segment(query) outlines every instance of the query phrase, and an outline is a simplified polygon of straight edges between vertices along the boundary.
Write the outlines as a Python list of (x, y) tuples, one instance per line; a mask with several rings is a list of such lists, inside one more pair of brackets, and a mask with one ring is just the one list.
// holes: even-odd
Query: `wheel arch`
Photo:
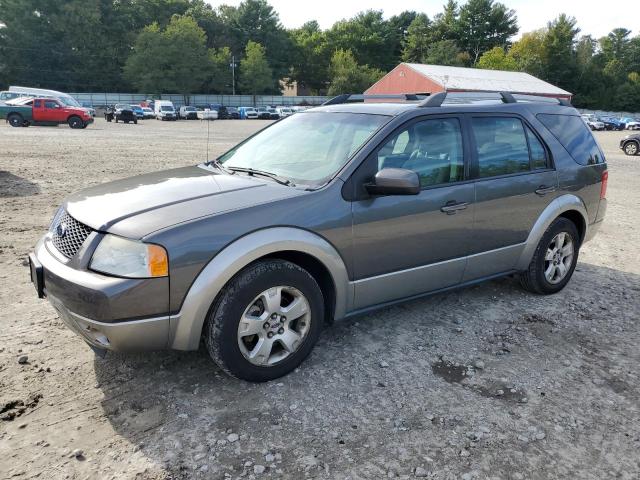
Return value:
[(560, 217), (567, 218), (575, 224), (580, 234), (580, 243), (582, 243), (587, 236), (588, 232), (588, 216), (586, 208), (582, 200), (574, 194), (564, 194), (554, 199), (542, 212), (534, 224), (527, 238), (524, 248), (516, 265), (516, 270), (524, 270), (528, 268), (537, 246), (545, 232), (554, 220)]
[(188, 291), (180, 311), (170, 318), (170, 328), (169, 347), (178, 350), (194, 350), (198, 348), (205, 319), (212, 303), (227, 283), (240, 271), (248, 265), (258, 260), (266, 258), (279, 258), (293, 262), (310, 271), (324, 292), (334, 290), (325, 301), (334, 303), (327, 313), (327, 318), (340, 318), (345, 315), (348, 303), (353, 300), (346, 267), (337, 250), (326, 239), (315, 233), (295, 227), (275, 227), (257, 231), (239, 238), (219, 252), (203, 269), (196, 278)]
[[(623, 151), (629, 143), (635, 143), (639, 151), (638, 153), (640, 153), (640, 140), (634, 139), (636, 138), (632, 138), (627, 140), (623, 143)], [(626, 155), (626, 152), (625, 153)]]

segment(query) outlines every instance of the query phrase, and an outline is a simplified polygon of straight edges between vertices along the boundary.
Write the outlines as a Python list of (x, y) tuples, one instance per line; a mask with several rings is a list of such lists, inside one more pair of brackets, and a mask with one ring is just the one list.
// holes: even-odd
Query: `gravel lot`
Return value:
[[(626, 157), (616, 148), (622, 132), (597, 133), (609, 161), (609, 208), (606, 222), (596, 239), (583, 248), (574, 278), (563, 292), (549, 298), (527, 294), (510, 278), (389, 308), (327, 328), (313, 354), (298, 371), (277, 381), (258, 385), (230, 379), (214, 366), (205, 352), (162, 352), (140, 355), (111, 354), (101, 360), (76, 336), (64, 327), (48, 303), (36, 298), (25, 264), (26, 255), (46, 229), (54, 211), (67, 193), (90, 185), (153, 170), (197, 163), (205, 159), (207, 123), (198, 122), (167, 123), (150, 120), (135, 125), (109, 124), (100, 119), (86, 130), (37, 127), (15, 129), (0, 123), (0, 459), (0, 478), (99, 478), (289, 478), (366, 479), (422, 477), (436, 479), (640, 479), (640, 300), (640, 211), (640, 157)], [(265, 124), (257, 121), (221, 121), (211, 123), (210, 153), (217, 155)]]

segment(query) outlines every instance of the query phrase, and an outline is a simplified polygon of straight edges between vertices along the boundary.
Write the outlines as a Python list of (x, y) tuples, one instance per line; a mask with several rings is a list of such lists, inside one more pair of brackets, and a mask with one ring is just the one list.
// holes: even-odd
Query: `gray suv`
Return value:
[(213, 360), (228, 374), (251, 381), (267, 381), (293, 370), (309, 355), (324, 325), (390, 304), (517, 273), (526, 289), (542, 295), (560, 292), (573, 274), (580, 246), (594, 236), (605, 216), (607, 169), (603, 154), (576, 110), (564, 101), (507, 94), (462, 95), (441, 93), (403, 103), (351, 102), (340, 96), (321, 107), (287, 117), (252, 136), (218, 158), (196, 166), (156, 172), (89, 188), (68, 197), (55, 215), (48, 233), (39, 241), (29, 258), (32, 278), (39, 296), (48, 298), (66, 323), (97, 351), (156, 349), (198, 350), (202, 339)]

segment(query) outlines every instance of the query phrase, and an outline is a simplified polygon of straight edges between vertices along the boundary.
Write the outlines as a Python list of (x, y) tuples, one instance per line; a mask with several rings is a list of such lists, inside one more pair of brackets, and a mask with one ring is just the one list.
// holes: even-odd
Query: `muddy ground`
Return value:
[[(166, 479), (171, 478), (288, 478), (367, 479), (420, 477), (438, 479), (638, 479), (640, 475), (640, 228), (640, 157), (626, 157), (616, 148), (622, 132), (597, 133), (609, 161), (609, 207), (606, 222), (596, 239), (583, 248), (574, 278), (562, 293), (546, 297), (527, 294), (510, 278), (389, 308), (327, 328), (310, 358), (294, 373), (268, 384), (252, 384), (228, 378), (210, 361), (205, 351), (129, 355), (111, 354), (100, 360), (80, 339), (64, 327), (47, 301), (37, 300), (24, 259), (47, 227), (53, 212), (67, 193), (93, 184), (153, 170), (196, 163), (206, 157), (206, 122), (164, 123), (152, 120), (133, 125), (109, 124), (99, 120), (85, 131), (66, 128), (12, 128), (0, 123), (0, 417), (0, 477), (17, 479), (100, 478)], [(219, 121), (211, 124), (210, 154), (220, 153), (264, 124), (257, 121)]]

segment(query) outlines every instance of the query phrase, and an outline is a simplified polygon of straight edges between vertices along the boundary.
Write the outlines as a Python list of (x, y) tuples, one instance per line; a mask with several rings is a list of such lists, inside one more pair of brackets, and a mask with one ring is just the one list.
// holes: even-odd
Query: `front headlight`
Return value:
[(100, 242), (93, 255), (90, 264), (90, 268), (95, 271), (130, 278), (140, 278), (163, 277), (168, 275), (168, 257), (165, 249), (159, 245), (149, 244), (113, 235), (107, 234)]

